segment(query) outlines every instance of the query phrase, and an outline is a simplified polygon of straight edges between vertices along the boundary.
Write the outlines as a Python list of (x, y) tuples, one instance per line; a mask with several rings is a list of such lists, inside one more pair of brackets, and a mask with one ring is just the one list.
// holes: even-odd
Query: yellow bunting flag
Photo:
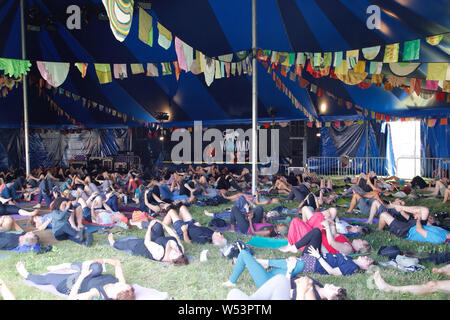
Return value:
[(94, 64), (97, 76), (101, 85), (107, 83), (112, 82), (112, 77), (110, 64)]
[(446, 80), (447, 69), (448, 67), (448, 63), (428, 63), (428, 67), (426, 80)]
[(385, 63), (389, 63), (398, 62), (399, 48), (399, 43), (393, 43), (395, 44), (386, 45), (385, 48), (385, 53), (383, 62)]

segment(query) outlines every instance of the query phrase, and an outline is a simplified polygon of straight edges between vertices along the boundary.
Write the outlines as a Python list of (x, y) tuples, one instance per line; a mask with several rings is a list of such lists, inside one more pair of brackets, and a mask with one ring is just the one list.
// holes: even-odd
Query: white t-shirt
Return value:
[(351, 226), (350, 224), (344, 221), (340, 220), (335, 223), (336, 229), (336, 231), (340, 234), (347, 234), (348, 232), (347, 227)]

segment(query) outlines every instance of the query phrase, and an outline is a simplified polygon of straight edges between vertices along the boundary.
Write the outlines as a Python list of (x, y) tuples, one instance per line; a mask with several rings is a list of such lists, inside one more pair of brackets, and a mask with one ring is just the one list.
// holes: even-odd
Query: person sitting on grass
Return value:
[(232, 208), (230, 215), (230, 219), (231, 231), (234, 232), (237, 224), (240, 232), (249, 235), (254, 235), (258, 236), (267, 237), (275, 236), (274, 226), (270, 223), (266, 223), (265, 219), (264, 210), (261, 206), (259, 206), (250, 211), (250, 205), (244, 197), (240, 197)]
[[(373, 277), (376, 286), (380, 291), (387, 292), (391, 292), (410, 293), (415, 295), (430, 294), (428, 293), (442, 292), (450, 295), (450, 280), (446, 280), (430, 281), (424, 284), (413, 285), (399, 286), (390, 285), (383, 280), (379, 271), (376, 271)], [(433, 268), (433, 273), (443, 273), (450, 277), (450, 265), (447, 265), (439, 269)]]
[[(34, 275), (29, 273), (26, 269), (24, 264), (21, 260), (15, 265), (18, 272), (23, 278), (32, 282), (37, 285), (51, 285), (60, 293), (67, 295), (70, 300), (90, 300), (94, 299), (113, 300), (135, 300), (134, 288), (130, 285), (126, 283), (120, 261), (116, 259), (96, 259), (82, 262), (60, 264), (60, 265), (46, 267), (51, 272), (43, 275)], [(103, 274), (103, 264), (111, 264), (115, 269), (115, 275), (107, 274)], [(58, 270), (68, 270), (77, 271), (74, 273), (57, 273)]]
[(53, 201), (51, 216), (52, 230), (55, 239), (60, 240), (70, 240), (88, 247), (92, 245), (93, 238), (92, 233), (85, 234), (85, 228), (82, 223), (83, 216), (81, 210), (73, 210), (72, 202), (68, 198), (59, 197)]
[[(162, 221), (163, 225), (168, 225), (173, 224), (173, 227), (180, 239), (183, 239), (187, 243), (191, 243), (191, 242), (203, 244), (207, 243), (211, 243), (215, 245), (224, 246), (227, 242), (224, 236), (220, 232), (216, 232), (209, 228), (202, 226), (194, 220), (188, 209), (185, 205), (181, 205), (177, 214), (176, 207), (171, 207)], [(138, 227), (142, 228), (142, 221), (141, 223), (137, 223)], [(135, 225), (135, 223), (130, 223)]]
[(318, 243), (306, 242), (308, 250), (300, 258), (290, 257), (286, 259), (255, 259), (248, 250), (242, 250), (239, 254), (234, 265), (233, 271), (228, 281), (224, 282), (222, 286), (234, 287), (241, 274), (247, 269), (255, 284), (259, 288), (267, 281), (274, 276), (278, 274), (286, 275), (288, 278), (294, 277), (301, 272), (308, 274), (311, 273), (317, 273), (327, 275), (350, 275), (360, 270), (367, 270), (375, 261), (367, 256), (360, 257), (354, 260), (342, 254), (326, 254), (322, 256), (317, 248)]
[[(413, 212), (413, 217), (407, 214), (403, 211), (394, 216), (386, 212), (381, 213), (380, 216), (378, 230), (381, 231), (387, 226), (388, 231), (401, 238), (408, 240), (428, 242), (435, 244), (445, 243), (450, 237), (450, 232), (437, 226), (431, 225), (428, 215), (424, 216), (424, 210)], [(422, 224), (425, 217), (426, 225)], [(398, 211), (404, 206), (399, 206)]]
[[(115, 240), (113, 234), (109, 234), (108, 237), (109, 244), (117, 250), (131, 252), (132, 255), (138, 255), (152, 260), (170, 263), (176, 265), (187, 265), (189, 262), (184, 252), (184, 248), (178, 236), (174, 230), (168, 226), (162, 223), (158, 220), (155, 219), (148, 223), (147, 230), (144, 240), (130, 236)], [(169, 235), (170, 236), (165, 236), (164, 229)], [(144, 222), (143, 228), (146, 224)]]

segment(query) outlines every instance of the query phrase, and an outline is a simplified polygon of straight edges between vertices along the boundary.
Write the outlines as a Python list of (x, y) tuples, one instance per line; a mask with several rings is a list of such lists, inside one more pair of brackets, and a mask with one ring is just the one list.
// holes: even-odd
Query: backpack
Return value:
[(220, 249), (222, 253), (223, 256), (231, 259), (233, 258), (237, 258), (239, 254), (242, 250), (246, 250), (251, 253), (250, 254), (254, 255), (254, 251), (246, 245), (243, 241), (239, 240), (237, 240), (232, 244), (228, 245)]
[(395, 259), (397, 255), (399, 255), (401, 254), (400, 249), (396, 246), (383, 246), (379, 248), (378, 255), (385, 256), (389, 258), (390, 259)]
[(210, 221), (209, 226), (213, 227), (217, 227), (221, 228), (226, 226), (227, 224), (225, 220), (218, 218), (214, 218)]

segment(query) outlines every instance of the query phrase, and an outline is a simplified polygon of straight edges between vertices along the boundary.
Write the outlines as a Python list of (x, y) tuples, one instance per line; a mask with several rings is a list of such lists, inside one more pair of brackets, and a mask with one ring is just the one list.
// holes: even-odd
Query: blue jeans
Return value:
[(10, 199), (15, 200), (16, 198), (16, 191), (13, 185), (9, 186), (11, 187), (6, 187), (2, 190), (1, 195), (1, 197), (7, 199), (12, 198)]
[(50, 195), (42, 191), (40, 191), (38, 197), (38, 204), (40, 204), (43, 198), (45, 202), (50, 209), (51, 201), (52, 203), (51, 197)]
[(110, 197), (105, 203), (107, 205), (115, 212), (118, 212), (119, 210), (118, 200), (116, 195), (114, 195)]
[[(269, 271), (265, 270), (247, 250), (243, 250), (239, 254), (232, 273), (230, 277), (230, 282), (236, 283), (239, 277), (245, 269), (247, 267), (249, 273), (258, 288), (262, 286), (264, 283), (277, 274), (281, 274), (285, 275), (287, 271), (287, 264), (286, 259), (277, 259), (269, 260), (269, 267), (274, 267)], [(297, 260), (297, 264), (292, 272), (292, 276), (294, 276), (302, 271), (303, 271), (305, 264), (302, 260)]]

